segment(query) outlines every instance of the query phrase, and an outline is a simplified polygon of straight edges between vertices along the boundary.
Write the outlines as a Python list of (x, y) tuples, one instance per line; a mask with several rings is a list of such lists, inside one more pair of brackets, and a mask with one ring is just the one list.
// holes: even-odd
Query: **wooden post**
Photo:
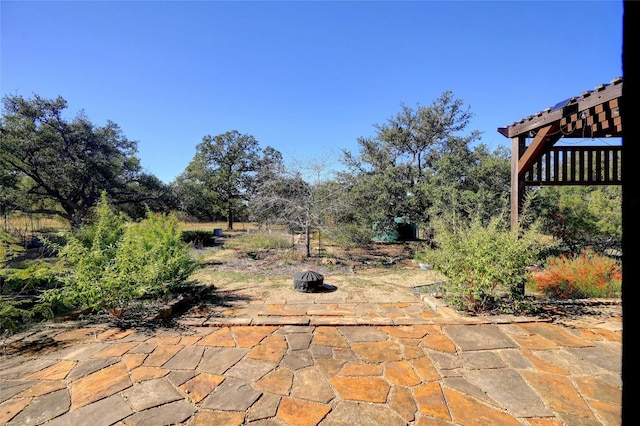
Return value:
[(511, 205), (511, 227), (513, 230), (517, 226), (522, 208), (525, 193), (524, 172), (520, 173), (518, 165), (520, 158), (525, 150), (526, 140), (525, 136), (521, 135), (512, 139), (511, 150), (511, 197), (510, 201)]

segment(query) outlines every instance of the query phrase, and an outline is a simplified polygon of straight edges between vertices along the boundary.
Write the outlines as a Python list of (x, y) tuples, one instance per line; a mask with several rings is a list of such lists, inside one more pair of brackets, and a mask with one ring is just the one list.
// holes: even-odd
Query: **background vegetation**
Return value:
[[(448, 90), (427, 106), (400, 106), (399, 112), (375, 127), (374, 136), (358, 138), (358, 152), (343, 151), (339, 172), (320, 161), (295, 168), (285, 166), (281, 153), (271, 147), (261, 147), (256, 137), (233, 130), (214, 136), (204, 135), (190, 164), (173, 182), (166, 184), (141, 169), (136, 146), (114, 122), (96, 127), (82, 112), (68, 119), (64, 98), (5, 96), (0, 131), (0, 209), (4, 217), (0, 240), (0, 307), (4, 329), (29, 318), (41, 317), (80, 307), (97, 310), (128, 306), (134, 299), (163, 297), (185, 284), (196, 266), (191, 249), (216, 244), (212, 229), (247, 230), (282, 230), (287, 238), (251, 234), (233, 243), (238, 250), (283, 249), (302, 239), (306, 257), (322, 254), (322, 237), (347, 247), (366, 246), (374, 240), (402, 234), (400, 226), (411, 226), (431, 248), (417, 256), (447, 276), (449, 302), (463, 310), (478, 312), (489, 309), (501, 290), (519, 288), (525, 283), (548, 297), (573, 297), (616, 296), (621, 252), (621, 192), (619, 187), (549, 187), (529, 189), (527, 215), (518, 230), (509, 230), (501, 219), (509, 208), (510, 154), (504, 147), (491, 151), (481, 143), (479, 133), (467, 128), (473, 113)], [(595, 263), (610, 272), (604, 290), (600, 273), (585, 271), (586, 265)], [(591, 276), (587, 284), (575, 285), (575, 274)], [(37, 248), (39, 260), (26, 257)], [(527, 271), (539, 267), (534, 279)], [(578, 255), (589, 246), (589, 254)]]

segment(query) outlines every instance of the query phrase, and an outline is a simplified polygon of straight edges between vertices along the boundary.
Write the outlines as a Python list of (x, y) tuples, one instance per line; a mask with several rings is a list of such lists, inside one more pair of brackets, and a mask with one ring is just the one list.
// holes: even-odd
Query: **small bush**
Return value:
[(137, 288), (137, 293), (141, 296), (154, 297), (171, 293), (175, 287), (185, 282), (197, 266), (190, 255), (189, 246), (182, 241), (180, 224), (174, 216), (148, 213), (147, 218), (138, 223), (128, 224), (116, 255), (116, 263), (120, 281), (127, 283), (133, 288)]
[(524, 284), (526, 280), (526, 268), (535, 262), (545, 245), (544, 240), (535, 227), (523, 232), (510, 231), (502, 218), (495, 218), (487, 224), (482, 223), (479, 219), (473, 220), (470, 224), (460, 225), (456, 227), (447, 227), (442, 224), (435, 224), (435, 248), (430, 248), (419, 254), (419, 258), (429, 263), (433, 268), (448, 278), (443, 288), (443, 295), (448, 304), (461, 310), (478, 313), (490, 309), (501, 291), (508, 294), (515, 288)]
[(58, 282), (58, 277), (54, 266), (49, 263), (42, 260), (24, 261), (11, 268), (7, 268), (0, 270), (0, 279), (4, 279), (4, 289), (8, 291), (15, 292), (22, 294), (35, 292), (52, 287)]
[(11, 331), (15, 331), (26, 324), (32, 316), (31, 310), (20, 308), (21, 302), (17, 301), (1, 296), (0, 297), (0, 331), (10, 330)]
[(530, 274), (527, 286), (536, 290), (551, 298), (571, 299), (594, 298), (605, 298), (620, 297), (622, 274), (620, 264), (614, 260), (588, 249), (578, 254), (566, 255), (548, 258), (542, 270), (535, 271)]
[(19, 240), (8, 233), (4, 231), (0, 230), (0, 269), (5, 268), (9, 261), (24, 251), (24, 248), (19, 244)]
[(97, 209), (97, 222), (79, 234), (70, 236), (68, 244), (59, 253), (65, 273), (61, 276), (64, 286), (46, 291), (41, 298), (42, 306), (49, 306), (52, 310), (79, 307), (96, 309), (126, 308), (131, 301), (168, 294), (183, 283), (198, 265), (190, 257), (190, 246), (182, 241), (180, 224), (174, 216), (148, 213), (147, 218), (137, 223), (129, 222), (122, 216), (117, 215), (110, 209), (104, 195)]
[(356, 246), (365, 246), (371, 243), (374, 236), (373, 230), (354, 224), (349, 223), (340, 226), (334, 230), (333, 240), (342, 247), (350, 248)]
[(215, 238), (212, 231), (198, 230), (192, 230), (188, 231), (182, 231), (182, 239), (185, 243), (192, 244), (196, 247), (210, 247), (215, 245)]

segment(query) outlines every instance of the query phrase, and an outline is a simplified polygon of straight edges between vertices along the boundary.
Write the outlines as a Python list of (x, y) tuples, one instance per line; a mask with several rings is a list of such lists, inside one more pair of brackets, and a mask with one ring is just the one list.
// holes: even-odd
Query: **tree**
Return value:
[(325, 230), (328, 217), (332, 211), (344, 189), (323, 174), (327, 168), (326, 162), (319, 161), (306, 167), (291, 171), (287, 171), (284, 166), (270, 167), (268, 173), (258, 182), (249, 203), (253, 218), (264, 223), (281, 224), (286, 226), (290, 232), (303, 232), (305, 236), (305, 248), (307, 257), (311, 257), (311, 236), (314, 230)]
[(428, 212), (429, 219), (440, 218), (451, 225), (461, 220), (466, 222), (473, 216), (487, 222), (490, 218), (504, 214), (508, 206), (508, 197), (510, 190), (510, 153), (504, 148), (498, 148), (491, 153), (485, 146), (481, 144), (473, 148), (469, 148), (469, 142), (463, 138), (451, 138), (447, 144), (449, 148), (442, 152), (435, 161), (432, 176), (423, 183), (421, 190), (425, 192), (431, 203)]
[(544, 230), (560, 240), (568, 251), (578, 252), (591, 245), (598, 251), (603, 251), (607, 249), (621, 250), (622, 232), (622, 192), (620, 186), (575, 186), (559, 187), (547, 186), (538, 189), (531, 193), (532, 197), (530, 203), (531, 214), (541, 218)]
[(190, 217), (195, 218), (201, 221), (215, 221), (225, 219), (214, 207), (217, 202), (217, 198), (215, 193), (207, 187), (201, 179), (196, 178), (194, 169), (195, 167), (192, 161), (187, 167), (171, 184), (172, 189), (175, 194), (178, 201), (178, 209)]
[(137, 143), (126, 138), (118, 125), (110, 121), (103, 127), (94, 126), (82, 111), (71, 120), (64, 118), (63, 114), (68, 104), (62, 97), (47, 99), (35, 95), (33, 99), (26, 99), (20, 96), (8, 96), (3, 99), (4, 110), (0, 130), (0, 167), (16, 174), (21, 183), (24, 198), (33, 197), (40, 203), (19, 206), (28, 212), (57, 215), (68, 221), (72, 229), (78, 229), (85, 217), (100, 198), (102, 191), (106, 192), (114, 204), (141, 203), (157, 198), (168, 190), (157, 178), (142, 172), (139, 160), (136, 155)]
[(8, 215), (12, 207), (17, 204), (18, 192), (18, 174), (3, 167), (0, 170), (0, 209), (5, 223), (4, 230), (7, 231), (7, 221)]
[(381, 125), (375, 125), (376, 133), (374, 137), (358, 139), (360, 150), (357, 156), (345, 150), (343, 160), (350, 172), (339, 174), (339, 179), (349, 187), (349, 200), (342, 205), (348, 210), (341, 212), (344, 219), (356, 220), (363, 226), (382, 226), (386, 223), (391, 223), (395, 217), (404, 217), (410, 221), (425, 224), (434, 216), (450, 215), (454, 217), (468, 216), (467, 211), (485, 203), (487, 217), (499, 212), (505, 202), (504, 195), (508, 194), (510, 170), (508, 159), (500, 149), (491, 154), (483, 145), (472, 147), (481, 135), (476, 131), (463, 135), (472, 115), (468, 108), (448, 90), (427, 107), (418, 105), (415, 110), (402, 104), (400, 112)]
[(260, 171), (265, 171), (268, 164), (274, 164), (281, 160), (281, 153), (268, 146), (263, 152), (256, 139), (252, 136), (234, 130), (213, 137), (208, 135), (203, 138), (201, 143), (197, 145), (195, 156), (178, 180), (179, 191), (193, 195), (201, 194), (203, 199), (196, 201), (192, 196), (189, 206), (198, 210), (202, 216), (207, 210), (214, 214), (223, 214), (226, 218), (228, 230), (232, 230), (236, 215), (245, 208), (245, 202), (255, 185)]

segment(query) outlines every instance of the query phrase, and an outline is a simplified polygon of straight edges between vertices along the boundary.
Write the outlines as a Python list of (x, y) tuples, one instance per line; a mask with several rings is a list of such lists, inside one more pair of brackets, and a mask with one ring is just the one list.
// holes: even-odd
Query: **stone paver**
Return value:
[(0, 403), (3, 403), (11, 398), (16, 395), (32, 387), (37, 382), (33, 381), (1, 381)]
[(399, 344), (393, 341), (387, 341), (383, 342), (356, 343), (352, 344), (352, 348), (360, 358), (366, 362), (372, 363), (383, 362), (399, 361), (403, 359), (402, 351)]
[(297, 370), (313, 365), (313, 357), (310, 351), (306, 350), (295, 350), (297, 351), (292, 351), (284, 356), (281, 362), (281, 366), (288, 368), (292, 370)]
[(344, 401), (339, 404), (326, 416), (326, 423), (330, 425), (368, 425), (401, 426), (408, 424), (400, 415), (391, 408), (380, 405), (361, 404), (349, 401)]
[(155, 425), (167, 425), (180, 424), (195, 414), (196, 408), (185, 400), (174, 402), (147, 410), (137, 412), (123, 421), (124, 425), (134, 425), (138, 426)]
[(134, 369), (130, 370), (130, 377), (133, 382), (140, 382), (155, 379), (161, 378), (167, 376), (170, 372), (170, 370), (165, 369), (157, 367), (151, 367), (141, 366)]
[(113, 396), (103, 399), (74, 411), (69, 412), (64, 415), (57, 418), (47, 424), (47, 426), (64, 426), (68, 425), (81, 426), (108, 426), (117, 423), (135, 412), (124, 399), (121, 395), (113, 395)]
[(437, 382), (428, 382), (417, 386), (414, 390), (414, 394), (417, 406), (420, 413), (427, 416), (434, 417), (441, 420), (451, 420), (451, 415), (443, 394), (442, 386)]
[(205, 349), (204, 347), (198, 346), (185, 346), (162, 366), (163, 368), (171, 370), (172, 369), (195, 369), (199, 364)]
[(179, 400), (183, 398), (182, 394), (166, 379), (154, 379), (135, 384), (130, 388), (123, 392), (122, 396), (135, 411), (140, 411), (144, 410)]
[(143, 364), (148, 367), (161, 367), (167, 362), (175, 355), (185, 347), (181, 345), (169, 344), (170, 345), (161, 344), (156, 347), (149, 355), (145, 360)]
[(510, 369), (492, 369), (487, 369), (471, 371), (463, 375), (465, 379), (481, 388), (488, 396), (513, 413), (518, 417), (549, 417), (553, 415), (546, 407), (541, 397), (534, 392), (523, 378), (517, 371)]
[(549, 408), (560, 413), (580, 416), (586, 418), (593, 418), (593, 414), (584, 398), (580, 394), (571, 381), (566, 377), (550, 373), (523, 371), (522, 374), (525, 379), (546, 403)]
[(261, 396), (261, 392), (253, 388), (249, 383), (233, 378), (228, 378), (210, 394), (207, 398), (202, 401), (201, 406), (208, 409), (228, 411), (246, 411)]
[(67, 412), (70, 405), (70, 397), (69, 392), (66, 388), (34, 399), (20, 413), (16, 415), (10, 423), (18, 425), (38, 425), (55, 418)]
[(306, 333), (300, 333), (290, 334), (284, 335), (289, 349), (294, 350), (307, 349), (311, 343), (312, 335), (310, 331)]
[(247, 410), (246, 419), (248, 421), (254, 421), (272, 418), (276, 415), (282, 396), (267, 393), (263, 393), (261, 397)]
[(73, 361), (62, 360), (51, 366), (27, 376), (26, 379), (29, 380), (60, 380), (64, 379), (75, 366), (77, 362)]
[(409, 361), (396, 361), (394, 362), (389, 362), (384, 364), (384, 376), (390, 383), (410, 387), (421, 383), (421, 380), (414, 370)]
[(326, 415), (331, 410), (328, 406), (312, 402), (290, 398), (285, 398), (280, 404), (276, 417), (287, 424), (294, 424), (302, 426), (307, 426), (317, 425)]
[(70, 384), (71, 394), (71, 405), (74, 410), (106, 397), (110, 396), (131, 386), (133, 386), (124, 363), (117, 363), (87, 376), (79, 379)]
[(387, 401), (388, 394), (391, 388), (390, 383), (381, 378), (373, 377), (334, 377), (329, 381), (337, 390), (342, 399), (354, 401), (383, 403)]
[(36, 383), (35, 385), (16, 395), (17, 398), (31, 398), (41, 396), (62, 389), (66, 388), (65, 382), (61, 380), (54, 380), (52, 381), (44, 380)]
[[(382, 303), (325, 299), (321, 304), (308, 300), (246, 303), (222, 310), (219, 317), (183, 318), (176, 329), (128, 330), (106, 325), (50, 327), (12, 338), (0, 360), (0, 424), (17, 425), (43, 424), (76, 426), (185, 424), (189, 426), (217, 424), (290, 425), (328, 426), (333, 425), (520, 425), (541, 426), (622, 424), (622, 345), (620, 321), (576, 320), (566, 326), (532, 318), (506, 317), (462, 317), (440, 306), (401, 300)], [(26, 350), (40, 340), (59, 342), (40, 351)]]
[(274, 370), (256, 382), (254, 386), (259, 390), (284, 396), (289, 395), (293, 380), (293, 371), (285, 368), (282, 368)]
[(296, 372), (293, 383), (291, 392), (291, 396), (298, 398), (310, 400), (323, 403), (327, 403), (335, 398), (335, 393), (331, 387), (327, 379), (318, 368), (310, 367)]
[(482, 325), (466, 326), (456, 325), (444, 327), (445, 332), (449, 335), (454, 342), (462, 351), (485, 350), (513, 348), (518, 346), (503, 332), (497, 326), (491, 325)]
[(396, 386), (393, 391), (389, 401), (389, 407), (394, 411), (407, 423), (415, 420), (415, 416), (417, 411), (417, 407), (413, 396), (409, 388), (400, 386)]
[(20, 399), (14, 399), (0, 403), (0, 424), (5, 424), (23, 410), (32, 400), (28, 398), (22, 398)]
[(457, 424), (483, 426), (520, 426), (521, 424), (514, 416), (501, 410), (479, 403), (465, 395), (454, 390), (444, 389), (445, 397), (449, 403), (451, 417)]
[(269, 361), (258, 360), (249, 358), (246, 358), (241, 360), (231, 368), (225, 372), (225, 376), (239, 379), (248, 382), (254, 382), (259, 380), (272, 370), (274, 370), (277, 364)]
[(248, 355), (249, 358), (274, 362), (276, 363), (280, 361), (285, 354), (287, 347), (286, 339), (281, 335), (275, 334), (267, 337), (258, 345), (251, 350)]
[(241, 412), (224, 412), (204, 411), (205, 410), (199, 412), (193, 417), (189, 423), (189, 426), (199, 426), (222, 425), (242, 425), (245, 417), (245, 414)]
[(66, 376), (66, 380), (73, 381), (99, 371), (107, 367), (119, 362), (119, 358), (109, 358), (89, 359), (82, 361), (78, 362), (73, 370)]
[(379, 329), (374, 327), (338, 327), (338, 331), (346, 338), (348, 342), (373, 342), (386, 341), (388, 337), (386, 333)]
[(198, 368), (201, 371), (217, 374), (222, 374), (242, 359), (249, 350), (242, 348), (208, 348), (204, 353)]

